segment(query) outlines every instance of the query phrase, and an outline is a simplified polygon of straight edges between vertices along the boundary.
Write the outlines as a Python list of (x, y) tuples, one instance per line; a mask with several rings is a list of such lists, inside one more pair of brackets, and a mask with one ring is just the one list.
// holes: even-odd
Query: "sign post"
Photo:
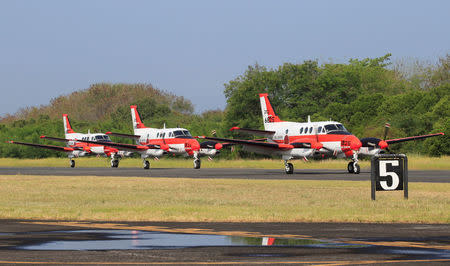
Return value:
[(403, 154), (379, 154), (372, 157), (371, 162), (371, 199), (374, 200), (376, 199), (375, 195), (376, 191), (381, 191), (404, 190), (404, 199), (408, 199), (408, 163), (407, 156)]

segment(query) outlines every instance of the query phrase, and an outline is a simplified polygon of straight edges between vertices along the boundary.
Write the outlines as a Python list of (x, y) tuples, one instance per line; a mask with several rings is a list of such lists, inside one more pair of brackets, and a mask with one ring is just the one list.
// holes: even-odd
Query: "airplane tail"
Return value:
[(64, 133), (66, 134), (75, 133), (70, 124), (70, 122), (67, 114), (63, 114)]
[(142, 122), (140, 118), (139, 114), (137, 110), (137, 106), (136, 105), (132, 105), (131, 107), (130, 105), (132, 119), (133, 125), (133, 129), (144, 128), (145, 128), (145, 126)]
[(276, 116), (268, 98), (268, 94), (266, 93), (261, 93), (260, 95), (259, 93), (262, 113), (265, 130), (270, 123), (282, 122), (284, 121), (280, 120), (278, 116)]

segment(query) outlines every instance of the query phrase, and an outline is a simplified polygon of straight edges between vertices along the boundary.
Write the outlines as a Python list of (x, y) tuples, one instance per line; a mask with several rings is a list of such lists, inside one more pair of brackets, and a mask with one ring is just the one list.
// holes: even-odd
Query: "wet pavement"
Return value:
[(0, 220), (0, 264), (20, 263), (93, 264), (100, 262), (110, 264), (160, 264), (164, 263), (241, 264), (263, 263), (278, 264), (290, 263), (311, 264), (334, 264), (332, 265), (397, 263), (404, 264), (450, 264), (450, 225), (377, 224), (297, 223), (190, 223), (137, 222), (132, 223), (37, 221)]

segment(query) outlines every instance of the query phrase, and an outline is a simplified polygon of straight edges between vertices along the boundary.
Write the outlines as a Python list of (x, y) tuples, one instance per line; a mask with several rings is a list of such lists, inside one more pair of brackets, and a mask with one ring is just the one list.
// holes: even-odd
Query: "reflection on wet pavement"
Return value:
[[(394, 254), (411, 255), (422, 258), (446, 259), (450, 259), (450, 250), (446, 249), (407, 247), (389, 246), (384, 238), (381, 242), (372, 241), (367, 244), (362, 243), (365, 241), (355, 241), (355, 243), (349, 243), (331, 240), (327, 240), (291, 238), (253, 237), (231, 236), (208, 234), (173, 233), (149, 231), (125, 230), (75, 230), (73, 231), (55, 231), (22, 233), (12, 234), (19, 237), (29, 239), (35, 239), (32, 241), (24, 242), (14, 247), (14, 249), (31, 250), (99, 250), (154, 249), (172, 249), (196, 247), (240, 246), (245, 247), (268, 246), (331, 249), (350, 249), (356, 252)], [(248, 254), (248, 256), (267, 256), (282, 257), (286, 254), (262, 254)]]
[(338, 243), (307, 239), (287, 239), (263, 237), (247, 237), (197, 234), (170, 233), (124, 230), (78, 230), (74, 231), (63, 231), (41, 232), (41, 234), (49, 235), (53, 234), (56, 236), (68, 234), (75, 235), (85, 235), (81, 240), (66, 240), (64, 239), (16, 247), (19, 249), (32, 250), (102, 250), (125, 249), (163, 249), (172, 248), (225, 246), (288, 246), (321, 247), (331, 248), (332, 247), (361, 247), (361, 245)]

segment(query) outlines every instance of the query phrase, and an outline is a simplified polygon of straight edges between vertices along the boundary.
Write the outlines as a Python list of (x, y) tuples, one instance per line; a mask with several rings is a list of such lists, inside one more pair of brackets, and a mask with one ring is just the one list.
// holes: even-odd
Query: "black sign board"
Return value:
[(372, 200), (375, 200), (375, 191), (381, 191), (404, 190), (404, 198), (407, 199), (408, 197), (408, 180), (407, 157), (403, 154), (380, 154), (373, 157), (371, 161), (371, 178), (372, 196)]

